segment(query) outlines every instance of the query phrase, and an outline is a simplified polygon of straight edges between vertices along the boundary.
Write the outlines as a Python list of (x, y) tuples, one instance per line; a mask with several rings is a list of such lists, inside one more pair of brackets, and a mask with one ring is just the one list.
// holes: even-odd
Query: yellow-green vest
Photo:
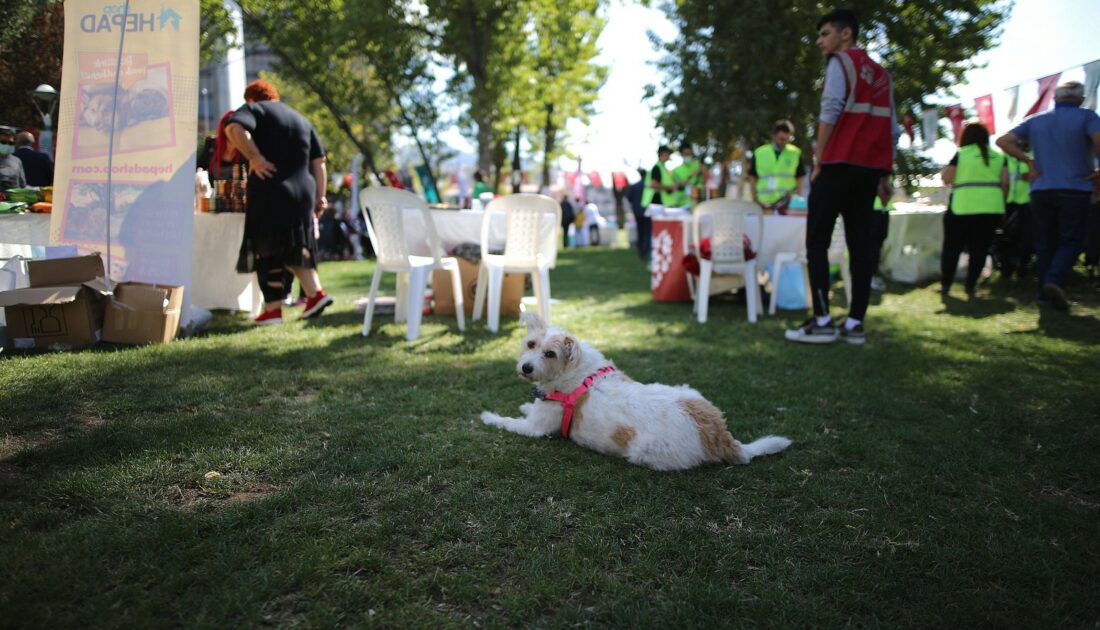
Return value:
[[(645, 181), (645, 185), (642, 196), (642, 208), (648, 207), (652, 201), (655, 191), (651, 186), (652, 181), (652, 168), (646, 172)], [(654, 166), (660, 170), (660, 184), (667, 186), (672, 186), (674, 182), (673, 176), (663, 163), (659, 161)], [(669, 191), (661, 191), (663, 205), (669, 205), (666, 201), (666, 195), (673, 194)]]
[[(673, 179), (677, 183), (684, 183), (693, 188), (700, 186), (702, 181), (701, 166), (699, 162), (693, 159), (691, 163), (684, 163), (672, 170)], [(669, 195), (670, 199), (665, 205), (671, 207), (682, 207), (694, 204), (688, 188), (670, 193), (664, 193)]]
[(1027, 175), (1030, 171), (1027, 163), (1006, 155), (1007, 165), (1009, 171), (1010, 185), (1007, 203), (1014, 204), (1028, 204), (1030, 200), (1030, 185)]
[(880, 197), (876, 193), (874, 201), (873, 209), (877, 211), (891, 212), (894, 208), (894, 202), (892, 197), (884, 207)]
[(787, 144), (777, 157), (773, 144), (768, 143), (754, 150), (754, 158), (757, 178), (756, 189), (759, 202), (766, 205), (773, 204), (789, 192), (794, 190), (797, 184), (796, 174), (800, 161), (801, 150), (792, 144)]
[(952, 188), (951, 211), (957, 215), (990, 214), (1003, 214), (1005, 210), (1004, 194), (1001, 188), (1001, 172), (1005, 167), (1005, 155), (989, 147), (989, 164), (985, 164), (979, 145), (967, 145), (959, 148), (955, 180)]

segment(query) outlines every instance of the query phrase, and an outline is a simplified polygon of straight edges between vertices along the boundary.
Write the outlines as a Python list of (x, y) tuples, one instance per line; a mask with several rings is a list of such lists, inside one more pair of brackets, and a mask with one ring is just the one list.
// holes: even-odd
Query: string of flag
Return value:
[[(1037, 98), (1023, 115), (1021, 119), (1050, 109), (1059, 79), (1064, 72), (1078, 66), (1074, 66), (1053, 74), (1039, 78), (1035, 82), (1037, 86)], [(1082, 65), (1085, 75), (1084, 85), (1085, 100), (1082, 106), (1095, 111), (1098, 105), (1097, 90), (1100, 85), (1100, 58)], [(921, 134), (924, 148), (930, 148), (937, 138), (941, 116), (940, 107), (930, 107), (920, 112)], [(991, 93), (974, 98), (974, 110), (979, 121), (987, 127), (992, 135), (996, 132), (996, 122), (994, 114), (994, 94)], [(956, 142), (964, 125), (965, 111), (962, 102), (942, 107), (943, 113), (950, 122)], [(1004, 89), (1004, 97), (1008, 104), (1005, 117), (1011, 123), (1017, 119), (1019, 107), (1020, 88), (1028, 82)], [(910, 114), (902, 117), (902, 124), (911, 142), (915, 144), (915, 121)]]

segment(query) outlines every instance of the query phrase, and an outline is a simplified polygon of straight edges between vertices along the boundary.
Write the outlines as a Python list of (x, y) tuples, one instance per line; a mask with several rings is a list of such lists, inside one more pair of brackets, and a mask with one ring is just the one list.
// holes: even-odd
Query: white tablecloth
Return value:
[[(262, 299), (254, 274), (237, 274), (235, 268), (244, 228), (244, 214), (232, 213), (214, 214), (204, 213), (194, 215), (193, 240), (192, 279), (190, 302), (192, 305), (208, 309), (225, 309), (246, 311), (258, 315)], [(49, 245), (50, 214), (29, 214), (0, 215), (0, 257), (19, 255), (29, 258), (34, 255), (33, 247)]]
[(24, 213), (22, 214), (0, 214), (0, 258), (11, 258), (17, 255), (26, 258), (31, 258), (33, 254), (33, 246), (48, 246), (50, 218), (50, 214)]
[(262, 303), (262, 296), (254, 274), (241, 274), (236, 272), (236, 265), (244, 232), (244, 213), (201, 213), (194, 215), (191, 304), (207, 309), (223, 309), (245, 311), (258, 316)]
[(889, 232), (883, 247), (880, 267), (885, 275), (896, 282), (919, 283), (938, 277), (942, 247), (944, 206), (927, 206), (906, 203), (896, 205), (890, 216)]

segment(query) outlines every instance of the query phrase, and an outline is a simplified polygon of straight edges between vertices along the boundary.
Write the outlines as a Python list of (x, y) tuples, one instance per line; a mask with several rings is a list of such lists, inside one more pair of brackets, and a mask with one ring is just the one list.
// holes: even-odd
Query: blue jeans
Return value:
[(1031, 192), (1032, 226), (1034, 233), (1037, 258), (1037, 271), (1040, 288), (1048, 282), (1063, 287), (1080, 253), (1084, 250), (1089, 228), (1090, 211), (1090, 192), (1063, 190), (1041, 190)]

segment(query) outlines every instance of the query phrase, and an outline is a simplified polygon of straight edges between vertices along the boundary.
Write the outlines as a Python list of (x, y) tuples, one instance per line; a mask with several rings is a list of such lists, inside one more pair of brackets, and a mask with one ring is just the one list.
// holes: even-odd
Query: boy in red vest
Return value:
[[(863, 322), (869, 299), (873, 260), (873, 204), (880, 180), (889, 177), (893, 164), (895, 142), (898, 135), (890, 75), (862, 50), (855, 47), (859, 28), (858, 20), (850, 10), (835, 10), (819, 20), (817, 44), (827, 61), (808, 205), (806, 245), (814, 314), (801, 327), (786, 331), (786, 339), (804, 343), (831, 343), (839, 339), (860, 345), (865, 342)], [(843, 217), (852, 278), (852, 298), (847, 318), (839, 328), (829, 314), (828, 294), (829, 286), (828, 251), (837, 215)]]

